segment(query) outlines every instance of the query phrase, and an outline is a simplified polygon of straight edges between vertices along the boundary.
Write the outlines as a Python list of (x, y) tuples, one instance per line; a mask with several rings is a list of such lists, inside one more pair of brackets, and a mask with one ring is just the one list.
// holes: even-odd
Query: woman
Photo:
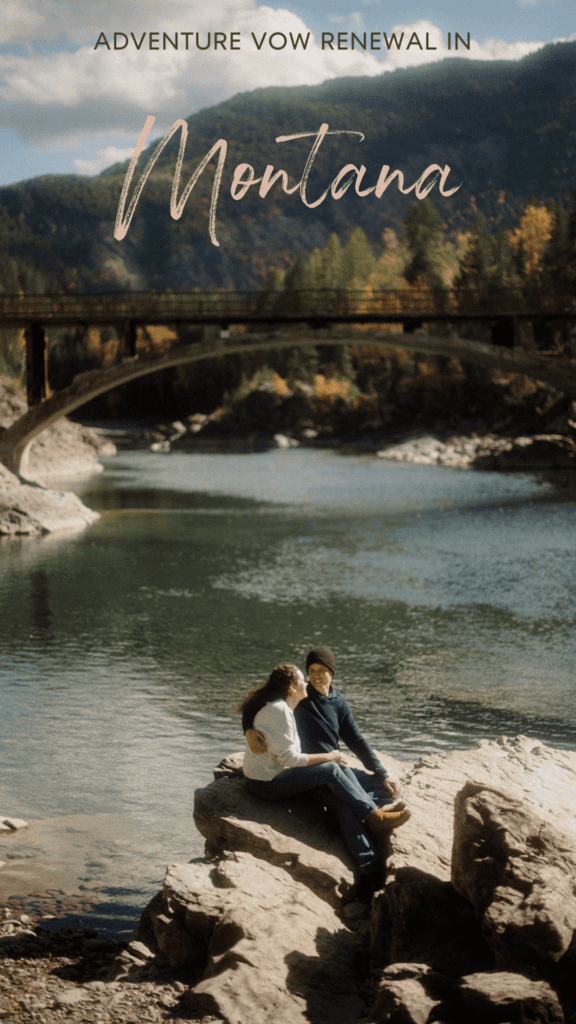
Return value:
[(237, 710), (241, 713), (249, 709), (254, 715), (254, 726), (266, 734), (268, 745), (267, 753), (253, 754), (247, 743), (244, 758), (244, 772), (247, 788), (258, 797), (274, 800), (299, 795), (321, 786), (327, 786), (338, 799), (347, 804), (373, 837), (378, 838), (391, 829), (404, 823), (411, 816), (408, 810), (395, 811), (385, 807), (379, 807), (362, 788), (354, 775), (346, 766), (346, 758), (338, 749), (316, 754), (302, 753), (293, 711), (300, 701), (308, 695), (304, 676), (296, 666), (287, 663), (276, 666), (263, 686), (250, 692)]

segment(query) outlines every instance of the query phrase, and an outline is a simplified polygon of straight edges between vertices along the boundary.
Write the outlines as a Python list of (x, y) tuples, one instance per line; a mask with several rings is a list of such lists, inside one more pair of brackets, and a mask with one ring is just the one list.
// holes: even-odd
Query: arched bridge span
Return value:
[(548, 357), (457, 338), (436, 337), (417, 331), (410, 333), (367, 331), (362, 332), (303, 329), (297, 333), (254, 334), (178, 347), (164, 354), (130, 359), (106, 368), (92, 370), (78, 375), (69, 386), (28, 410), (23, 416), (0, 435), (0, 460), (12, 471), (25, 477), (27, 470), (27, 457), (30, 444), (36, 435), (61, 417), (70, 413), (90, 400), (131, 380), (175, 366), (242, 352), (323, 345), (355, 345), (408, 350), (449, 357), (486, 366), (494, 370), (520, 373), (547, 383), (576, 399), (576, 361)]

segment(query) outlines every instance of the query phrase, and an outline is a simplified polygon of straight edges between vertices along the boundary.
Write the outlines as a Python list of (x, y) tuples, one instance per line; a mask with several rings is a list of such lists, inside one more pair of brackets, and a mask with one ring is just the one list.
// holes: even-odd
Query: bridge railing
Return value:
[(35, 320), (49, 324), (50, 320), (96, 323), (100, 320), (170, 321), (185, 320), (200, 322), (209, 320), (264, 321), (268, 318), (284, 318), (288, 320), (333, 318), (338, 319), (401, 317), (422, 318), (457, 316), (541, 315), (547, 313), (575, 315), (576, 307), (572, 297), (548, 292), (534, 293), (528, 297), (510, 291), (488, 294), (463, 290), (349, 290), (343, 289), (266, 292), (258, 291), (235, 291), (214, 290), (158, 293), (147, 291), (44, 295), (0, 295), (0, 320), (25, 323)]

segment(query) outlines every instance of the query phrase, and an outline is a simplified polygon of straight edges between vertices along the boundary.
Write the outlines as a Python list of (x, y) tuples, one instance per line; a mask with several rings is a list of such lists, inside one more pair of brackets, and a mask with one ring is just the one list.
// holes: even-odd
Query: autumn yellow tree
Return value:
[(526, 207), (519, 221), (519, 226), (509, 233), (510, 241), (517, 255), (522, 275), (532, 279), (536, 278), (541, 274), (543, 267), (543, 260), (551, 238), (554, 225), (554, 215), (545, 205), (537, 206), (530, 203)]

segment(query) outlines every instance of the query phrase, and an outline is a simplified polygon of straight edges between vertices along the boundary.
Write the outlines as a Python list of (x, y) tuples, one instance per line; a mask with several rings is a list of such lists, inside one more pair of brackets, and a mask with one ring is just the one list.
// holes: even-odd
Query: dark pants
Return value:
[(246, 779), (247, 789), (261, 798), (274, 800), (305, 794), (329, 809), (335, 816), (343, 838), (355, 862), (358, 871), (364, 874), (378, 865), (377, 853), (363, 825), (363, 821), (373, 810), (391, 800), (383, 795), (382, 787), (375, 777), (354, 769), (341, 767), (334, 762), (324, 762), (320, 764), (283, 770), (270, 781)]

